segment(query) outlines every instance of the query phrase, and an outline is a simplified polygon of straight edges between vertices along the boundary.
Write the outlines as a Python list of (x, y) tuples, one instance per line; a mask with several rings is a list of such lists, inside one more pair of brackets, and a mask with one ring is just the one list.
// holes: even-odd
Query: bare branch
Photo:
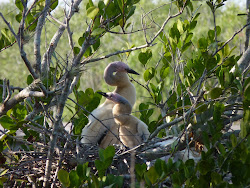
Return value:
[(7, 25), (11, 32), (14, 36), (18, 42), (19, 43), (20, 43), (19, 39), (13, 29), (10, 24), (5, 18), (1, 12), (0, 11), (0, 15), (5, 23)]
[[(40, 82), (39, 80), (34, 80), (33, 83), (32, 83), (27, 87), (14, 96), (13, 98), (7, 101), (0, 106), (0, 117), (5, 114), (8, 110), (12, 108), (17, 104), (23, 100), (28, 97), (43, 97), (47, 96), (43, 93), (45, 92), (33, 91), (33, 90), (37, 88), (39, 88)], [(51, 94), (55, 92), (56, 91), (51, 91), (47, 94)]]
[(138, 47), (134, 47), (130, 49), (118, 51), (115, 52), (104, 56), (98, 57), (100, 58), (95, 58), (88, 60), (84, 60), (80, 63), (84, 64), (87, 64), (93, 62), (99, 61), (110, 57), (116, 55), (123, 53), (130, 52), (141, 49), (152, 46), (156, 45), (155, 44), (151, 44), (151, 45), (146, 44)]
[(34, 39), (34, 52), (36, 67), (36, 73), (40, 74), (41, 70), (41, 62), (40, 45), (40, 41), (41, 37), (42, 29), (44, 25), (45, 19), (49, 10), (50, 2), (50, 0), (46, 0), (45, 2), (45, 6), (43, 10), (42, 14), (39, 18), (38, 20), (36, 29)]
[(185, 2), (181, 10), (176, 14), (168, 17), (164, 22), (161, 27), (151, 40), (152, 41), (146, 42), (148, 43), (137, 47), (134, 47), (130, 49), (119, 51), (117, 51), (115, 52), (101, 57), (88, 60), (85, 60), (80, 63), (84, 64), (87, 64), (93, 62), (102, 60), (110, 57), (116, 55), (123, 53), (129, 52), (141, 49), (148, 47), (154, 46), (156, 44), (153, 44), (155, 40), (160, 34), (164, 29), (166, 25), (171, 19), (176, 17), (182, 14), (185, 7), (186, 2)]
[[(184, 117), (179, 117), (174, 120), (168, 123), (165, 123), (156, 128), (156, 130), (150, 135), (149, 140), (153, 138), (163, 129), (171, 126), (180, 122), (184, 120)], [(188, 114), (187, 112), (186, 115)]]
[(220, 50), (222, 50), (225, 46), (226, 45), (231, 41), (233, 40), (236, 35), (243, 31), (243, 29), (247, 27), (249, 24), (250, 26), (250, 23), (248, 23), (245, 25), (240, 29), (234, 33), (232, 37), (225, 42), (220, 48), (213, 53), (213, 56), (217, 54)]
[[(65, 26), (61, 25), (60, 26), (58, 30), (55, 34), (51, 40), (50, 44), (46, 52), (47, 53), (44, 53), (43, 59), (41, 63), (41, 71), (44, 73), (46, 73), (49, 66), (48, 66), (51, 60), (52, 55), (55, 50), (60, 39), (66, 28)], [(78, 9), (78, 7), (82, 0), (76, 0), (72, 6), (68, 15), (67, 18), (64, 19), (63, 23), (66, 24), (66, 20), (68, 19), (68, 22), (74, 14)]]

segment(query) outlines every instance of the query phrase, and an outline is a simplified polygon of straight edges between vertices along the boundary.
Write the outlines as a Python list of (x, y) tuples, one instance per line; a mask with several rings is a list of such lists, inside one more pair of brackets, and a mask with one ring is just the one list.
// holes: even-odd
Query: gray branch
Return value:
[(37, 88), (37, 84), (36, 79), (33, 83), (21, 91), (12, 98), (4, 103), (0, 106), (0, 117), (5, 114), (6, 114), (6, 112), (12, 108), (17, 104), (25, 99), (25, 98), (30, 97), (43, 97), (45, 96), (43, 92), (35, 91), (32, 90), (35, 88)]
[(76, 11), (77, 9), (78, 11), (78, 7), (82, 0), (76, 0), (72, 6), (74, 7), (72, 8), (71, 8), (69, 13), (67, 17), (65, 18), (64, 19), (63, 24), (66, 24), (64, 25), (60, 25), (59, 29), (58, 30), (55, 34), (51, 40), (50, 44), (46, 52), (43, 56), (43, 59), (41, 63), (41, 72), (45, 74), (46, 75), (47, 70), (49, 66), (48, 66), (51, 60), (52, 55), (54, 52), (60, 39), (64, 32), (66, 28), (67, 19), (69, 21)]
[(50, 6), (50, 0), (46, 0), (44, 9), (42, 15), (39, 17), (35, 33), (34, 40), (34, 53), (36, 65), (36, 73), (40, 74), (41, 70), (41, 61), (40, 46), (40, 42), (42, 29), (44, 25), (45, 19), (49, 10)]

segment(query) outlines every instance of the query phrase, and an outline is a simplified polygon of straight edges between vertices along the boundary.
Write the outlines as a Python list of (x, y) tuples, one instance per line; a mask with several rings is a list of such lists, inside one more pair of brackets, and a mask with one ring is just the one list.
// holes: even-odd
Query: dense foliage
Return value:
[[(3, 128), (0, 143), (1, 186), (54, 186), (77, 187), (83, 186), (94, 187), (124, 187), (129, 186), (144, 187), (248, 187), (250, 183), (250, 145), (249, 141), (250, 125), (250, 108), (249, 47), (244, 53), (238, 41), (243, 39), (242, 31), (248, 27), (245, 20), (228, 16), (231, 8), (224, 9), (225, 0), (208, 0), (203, 2), (187, 0), (149, 2), (151, 6), (143, 7), (147, 2), (136, 0), (114, 0), (84, 1), (78, 6), (81, 1), (68, 2), (67, 8), (62, 15), (62, 6), (58, 6), (58, 1), (43, 0), (29, 3), (24, 0), (15, 0), (17, 9), (9, 15), (10, 19), (1, 12), (0, 55), (20, 56), (13, 66), (5, 66), (13, 74), (15, 64), (22, 63), (29, 72), (25, 83), (17, 80), (9, 82), (7, 78), (0, 81), (1, 104), (0, 109), (0, 123)], [(88, 115), (103, 101), (97, 91), (108, 91), (108, 86), (101, 87), (104, 82), (100, 71), (105, 67), (104, 62), (118, 59), (127, 63), (141, 73), (140, 78), (130, 77), (137, 90), (137, 104), (134, 110), (139, 118), (146, 123), (151, 134), (148, 142), (131, 150), (110, 146), (105, 149), (87, 148), (79, 143), (82, 129), (88, 122)], [(225, 24), (218, 19), (225, 13), (237, 26), (229, 36), (225, 29)], [(167, 146), (159, 146), (160, 141), (177, 138)], [(67, 132), (62, 126), (68, 124), (72, 125)], [(23, 135), (21, 138), (16, 135), (21, 129)], [(90, 77), (89, 71), (98, 72)], [(207, 20), (213, 21), (205, 28)], [(48, 30), (53, 23), (58, 25)], [(241, 11), (231, 7), (235, 11)], [(142, 15), (139, 21), (140, 11)], [(121, 44), (117, 44), (119, 39)]]

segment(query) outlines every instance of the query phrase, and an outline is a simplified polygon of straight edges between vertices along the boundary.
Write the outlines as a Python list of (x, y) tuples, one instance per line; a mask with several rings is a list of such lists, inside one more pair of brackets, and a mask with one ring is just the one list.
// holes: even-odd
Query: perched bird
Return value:
[[(88, 144), (94, 144), (99, 143), (100, 147), (105, 148), (109, 145), (115, 144), (119, 144), (120, 142), (115, 135), (118, 135), (118, 126), (115, 122), (113, 118), (112, 110), (115, 104), (107, 98), (106, 101), (97, 108), (92, 112), (93, 116), (89, 114), (89, 123), (83, 128), (82, 132), (82, 136), (81, 143)], [(112, 92), (118, 93), (126, 98), (133, 107), (136, 100), (136, 91), (134, 86), (129, 79), (127, 74), (130, 73), (134, 74), (139, 75), (137, 72), (132, 69), (126, 64), (120, 61), (116, 61), (108, 65), (104, 71), (104, 79), (106, 83), (112, 86), (116, 86), (116, 89)], [(101, 124), (96, 118), (102, 121)]]
[(150, 134), (150, 133), (146, 124), (131, 114), (132, 111), (132, 107), (127, 99), (120, 95), (116, 93), (109, 93), (97, 92), (99, 93), (116, 104), (113, 106), (112, 112), (114, 117), (115, 123), (119, 125), (119, 137), (122, 143), (126, 146), (130, 148), (132, 148), (142, 143), (147, 140)]

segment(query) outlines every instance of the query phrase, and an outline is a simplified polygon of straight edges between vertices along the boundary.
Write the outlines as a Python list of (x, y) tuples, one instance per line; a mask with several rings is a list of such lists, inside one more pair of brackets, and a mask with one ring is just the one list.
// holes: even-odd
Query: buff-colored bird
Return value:
[[(119, 144), (120, 142), (114, 134), (118, 136), (118, 126), (115, 122), (113, 118), (112, 110), (115, 104), (107, 98), (106, 101), (102, 104), (96, 109), (92, 112), (93, 116), (89, 114), (89, 121), (88, 125), (86, 125), (82, 131), (82, 138), (81, 142), (85, 144), (89, 144), (93, 145), (99, 143), (100, 147), (105, 148), (109, 145)], [(116, 86), (116, 89), (112, 92), (118, 93), (126, 98), (133, 107), (136, 100), (136, 91), (134, 86), (129, 79), (127, 74), (130, 73), (140, 75), (133, 70), (126, 64), (117, 60), (116, 62), (110, 63), (106, 68), (104, 72), (104, 78), (106, 83), (112, 86)], [(103, 125), (98, 121), (97, 122), (96, 118), (102, 121)]]
[(119, 137), (122, 143), (126, 146), (130, 148), (134, 147), (144, 142), (148, 139), (150, 133), (149, 133), (147, 125), (143, 122), (131, 114), (132, 110), (132, 106), (130, 105), (129, 101), (122, 96), (116, 93), (108, 93), (98, 92), (102, 95), (108, 99), (115, 103), (115, 104), (112, 110), (115, 122), (119, 125)]

